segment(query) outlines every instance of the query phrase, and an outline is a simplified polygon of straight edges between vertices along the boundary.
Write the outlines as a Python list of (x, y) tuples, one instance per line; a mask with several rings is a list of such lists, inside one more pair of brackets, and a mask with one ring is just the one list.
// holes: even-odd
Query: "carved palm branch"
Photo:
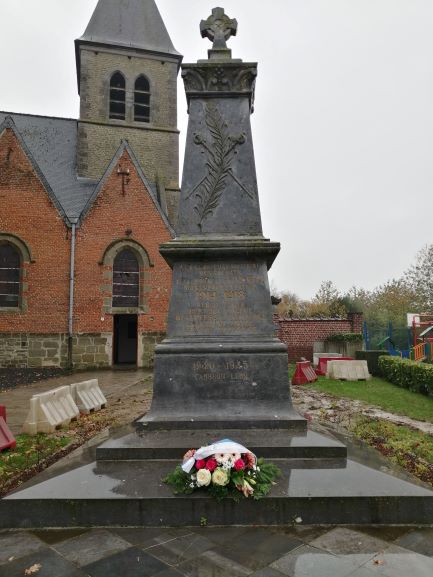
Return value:
[(211, 105), (207, 105), (205, 111), (205, 121), (212, 138), (212, 145), (207, 148), (209, 153), (206, 164), (208, 172), (196, 194), (198, 200), (197, 204), (194, 208), (200, 218), (199, 223), (200, 230), (202, 227), (203, 221), (214, 212), (218, 205), (225, 188), (227, 177), (229, 176), (232, 162), (234, 157), (234, 150), (237, 143), (229, 135), (227, 131), (227, 127), (220, 113), (216, 107)]

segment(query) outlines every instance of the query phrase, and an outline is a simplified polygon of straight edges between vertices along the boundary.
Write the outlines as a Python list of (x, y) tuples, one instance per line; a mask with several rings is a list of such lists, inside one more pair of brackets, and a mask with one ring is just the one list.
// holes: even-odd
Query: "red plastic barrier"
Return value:
[(6, 417), (6, 407), (4, 405), (0, 405), (0, 417), (4, 417), (2, 418), (6, 421), (7, 420)]
[(330, 361), (355, 360), (351, 357), (320, 357), (318, 362), (318, 366), (316, 370), (316, 374), (320, 376), (326, 376), (327, 372), (327, 363)]
[(2, 416), (0, 416), (0, 452), (4, 450), (16, 447), (16, 441), (6, 422)]
[(296, 369), (294, 375), (292, 379), (292, 385), (300, 385), (316, 381), (317, 377), (311, 365), (310, 361), (305, 361), (301, 362), (296, 362)]

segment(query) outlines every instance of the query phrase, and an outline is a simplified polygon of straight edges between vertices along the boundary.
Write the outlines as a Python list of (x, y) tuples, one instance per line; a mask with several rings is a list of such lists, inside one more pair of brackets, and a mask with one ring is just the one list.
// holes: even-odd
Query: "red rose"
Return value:
[(204, 469), (206, 465), (206, 461), (203, 459), (199, 460), (198, 459), (195, 463), (195, 466), (197, 470)]
[(245, 459), (247, 469), (252, 469), (254, 466), (256, 461), (254, 455), (251, 453), (246, 453), (244, 456), (244, 461)]
[(235, 460), (234, 467), (236, 471), (240, 471), (245, 469), (245, 462), (241, 459)]
[(206, 463), (206, 469), (212, 472), (216, 469), (218, 465), (217, 461), (213, 458), (210, 458)]

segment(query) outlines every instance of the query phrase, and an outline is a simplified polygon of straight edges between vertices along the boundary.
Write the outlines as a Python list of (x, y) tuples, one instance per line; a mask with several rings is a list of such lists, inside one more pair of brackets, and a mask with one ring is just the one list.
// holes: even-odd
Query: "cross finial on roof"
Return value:
[(238, 23), (235, 19), (230, 19), (225, 13), (223, 8), (216, 7), (212, 11), (212, 15), (206, 20), (202, 20), (200, 24), (200, 30), (203, 38), (209, 38), (213, 43), (213, 50), (227, 50), (227, 46), (226, 41), (232, 36), (236, 36)]

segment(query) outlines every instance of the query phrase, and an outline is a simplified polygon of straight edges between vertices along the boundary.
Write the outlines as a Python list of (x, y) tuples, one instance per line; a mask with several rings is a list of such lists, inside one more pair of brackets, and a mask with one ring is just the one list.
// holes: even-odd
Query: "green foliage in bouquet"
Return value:
[[(267, 495), (276, 481), (281, 475), (280, 469), (272, 463), (265, 463), (262, 459), (258, 459), (256, 467), (237, 470), (234, 468), (218, 468), (214, 470), (209, 484), (200, 486), (197, 482), (197, 474), (201, 473), (194, 467), (189, 474), (184, 472), (181, 466), (177, 466), (175, 470), (164, 479), (164, 482), (172, 487), (175, 494), (190, 494), (199, 489), (206, 491), (218, 501), (228, 498), (232, 499), (237, 502), (244, 498), (250, 497), (256, 500), (260, 499)], [(219, 484), (222, 482), (226, 484)]]

